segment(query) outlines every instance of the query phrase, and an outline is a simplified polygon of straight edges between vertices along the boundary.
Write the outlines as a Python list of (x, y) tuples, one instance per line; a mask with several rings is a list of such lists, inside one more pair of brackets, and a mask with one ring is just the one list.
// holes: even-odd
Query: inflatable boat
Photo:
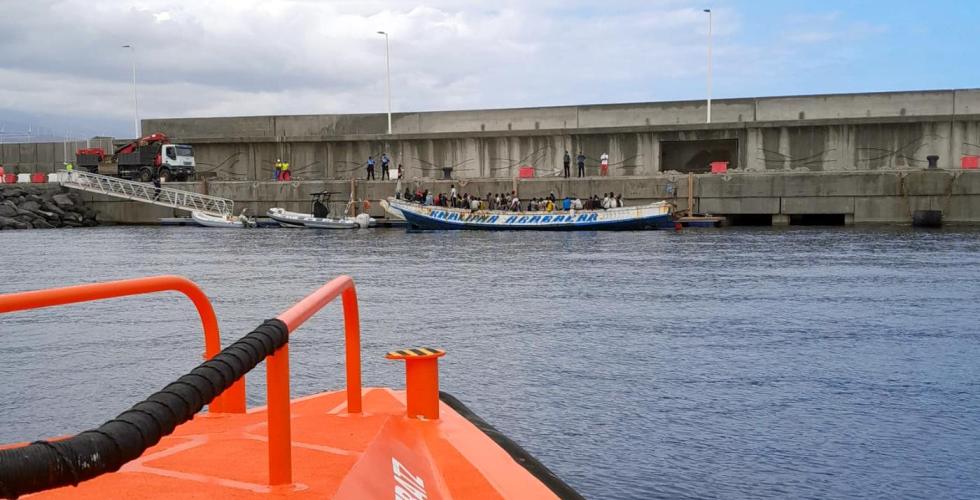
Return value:
[[(361, 223), (357, 218), (351, 217), (336, 218), (322, 217), (315, 217), (309, 214), (287, 211), (281, 208), (272, 208), (267, 211), (267, 216), (283, 225), (289, 226), (302, 227), (321, 229), (351, 229), (361, 227)], [(369, 227), (370, 223), (370, 217), (367, 221), (361, 220), (365, 223), (364, 227)]]
[(201, 226), (215, 228), (247, 228), (258, 227), (254, 219), (245, 215), (244, 212), (239, 216), (228, 215), (224, 216), (216, 216), (195, 211), (191, 212), (191, 219), (197, 224)]
[[(267, 211), (267, 215), (284, 226), (291, 227), (303, 227), (321, 229), (342, 229), (365, 228), (375, 226), (377, 221), (366, 214), (360, 214), (355, 217), (330, 217), (330, 211), (328, 205), (332, 192), (323, 191), (311, 193), (311, 213), (307, 214), (288, 211), (282, 208), (272, 208)], [(348, 210), (353, 204), (353, 200), (348, 203)]]

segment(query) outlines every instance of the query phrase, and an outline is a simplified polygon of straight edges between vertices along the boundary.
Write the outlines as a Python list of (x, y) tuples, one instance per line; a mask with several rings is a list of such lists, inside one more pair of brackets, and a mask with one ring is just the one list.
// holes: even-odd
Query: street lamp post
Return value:
[(392, 134), (391, 103), (390, 76), (389, 38), (388, 32), (383, 31), (379, 31), (376, 33), (385, 36), (386, 58), (386, 87), (387, 109), (387, 130), (388, 136)]
[(136, 61), (135, 45), (128, 44), (121, 47), (130, 49), (132, 54), (132, 79), (133, 91), (134, 113), (134, 127), (135, 139), (139, 139), (141, 135), (138, 106), (138, 98), (136, 72)]
[(708, 13), (708, 39), (707, 62), (707, 123), (711, 124), (711, 106), (712, 84), (712, 13), (711, 9), (704, 9), (704, 13)]

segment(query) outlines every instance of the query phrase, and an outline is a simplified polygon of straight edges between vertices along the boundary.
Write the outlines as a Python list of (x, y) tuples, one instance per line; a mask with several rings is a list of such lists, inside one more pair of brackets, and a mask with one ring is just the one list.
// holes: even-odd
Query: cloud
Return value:
[(816, 14), (790, 16), (787, 20), (788, 29), (784, 31), (783, 38), (789, 42), (799, 44), (825, 44), (831, 42), (853, 42), (874, 36), (886, 33), (888, 29), (887, 25), (871, 23), (866, 21), (850, 21), (844, 18), (841, 12), (833, 11)]
[[(392, 95), (395, 111), (566, 104), (658, 98), (656, 79), (689, 77), (704, 70), (688, 62), (702, 53), (705, 19), (700, 10), (678, 1), (612, 1), (598, 9), (593, 2), (544, 0), (536, 3), (508, 0), (485, 2), (438, 0), (415, 5), (399, 1), (301, 1), (217, 0), (127, 1), (37, 0), (30, 2), (6, 2), (0, 25), (0, 60), (4, 61), (0, 75), (7, 84), (0, 86), (0, 109), (63, 117), (59, 127), (83, 122), (107, 129), (105, 133), (126, 134), (132, 113), (130, 73), (133, 53), (120, 46), (135, 45), (142, 117), (159, 117), (384, 111), (384, 40), (376, 31), (390, 32)], [(624, 96), (613, 89), (631, 89)]]
[[(29, 2), (6, 1), (0, 23), (0, 115), (39, 115), (53, 129), (91, 130), (124, 137), (132, 130), (131, 64), (136, 56), (141, 117), (162, 117), (369, 112), (384, 112), (385, 45), (377, 30), (390, 32), (392, 101), (395, 112), (640, 101), (701, 97), (704, 88), (707, 18), (699, 6), (683, 0), (610, 0), (600, 3), (585, 0), (491, 1), (431, 0), (423, 3), (391, 0), (336, 1), (270, 0), (33, 0)], [(764, 41), (751, 43), (737, 41), (744, 21), (736, 8), (713, 8), (716, 96), (728, 89), (753, 88), (774, 78), (766, 72), (778, 60), (782, 72), (791, 72), (801, 50)], [(795, 45), (831, 43), (842, 34), (833, 18), (800, 22)], [(877, 28), (852, 24), (844, 33)], [(120, 47), (132, 43), (136, 53)]]

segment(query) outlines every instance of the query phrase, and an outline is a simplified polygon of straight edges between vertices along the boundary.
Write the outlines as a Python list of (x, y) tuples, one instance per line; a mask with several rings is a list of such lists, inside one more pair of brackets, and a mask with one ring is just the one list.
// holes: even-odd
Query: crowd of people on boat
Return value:
[(396, 197), (410, 202), (414, 202), (427, 206), (436, 206), (477, 210), (540, 211), (545, 212), (579, 210), (606, 210), (625, 206), (622, 196), (611, 193), (604, 193), (601, 199), (597, 194), (583, 199), (571, 196), (558, 199), (552, 191), (547, 197), (539, 198), (532, 198), (523, 203), (515, 191), (508, 193), (488, 193), (485, 197), (471, 196), (468, 192), (460, 195), (455, 186), (452, 186), (449, 194), (443, 193), (435, 193), (419, 188), (413, 193), (408, 187), (404, 193), (396, 193)]

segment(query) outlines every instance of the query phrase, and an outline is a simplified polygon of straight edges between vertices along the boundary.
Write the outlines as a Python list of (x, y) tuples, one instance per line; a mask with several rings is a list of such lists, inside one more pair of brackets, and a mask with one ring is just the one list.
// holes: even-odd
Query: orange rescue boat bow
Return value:
[[(354, 281), (348, 276), (339, 276), (228, 347), (221, 349), (217, 321), (209, 300), (195, 283), (178, 276), (160, 276), (87, 285), (0, 295), (0, 313), (162, 291), (178, 291), (190, 297), (199, 312), (205, 332), (205, 363), (96, 429), (61, 439), (0, 447), (0, 497), (13, 498), (33, 492), (37, 498), (256, 498), (266, 497), (439, 499), (446, 498), (582, 498), (543, 465), (447, 393), (438, 391), (438, 360), (446, 352), (432, 348), (412, 348), (388, 352), (387, 358), (406, 362), (406, 391), (361, 387), (359, 319)], [(318, 310), (339, 296), (344, 306), (347, 389), (290, 399), (288, 337)], [(266, 360), (268, 406), (246, 409), (244, 374)]]

